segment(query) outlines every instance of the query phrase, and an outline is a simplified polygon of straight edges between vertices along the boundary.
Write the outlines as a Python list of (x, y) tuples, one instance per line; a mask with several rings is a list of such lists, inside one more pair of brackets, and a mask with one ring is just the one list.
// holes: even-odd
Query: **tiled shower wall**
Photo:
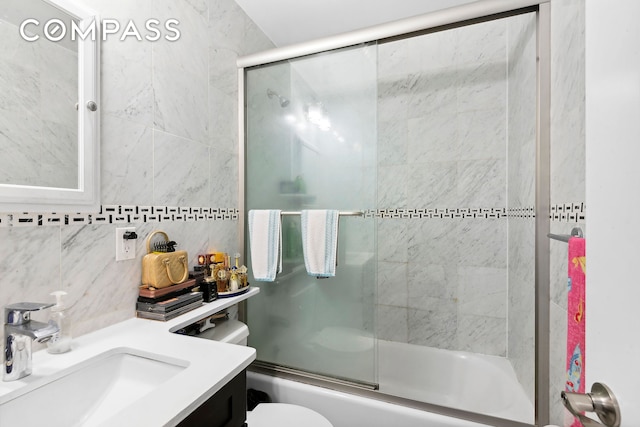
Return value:
[[(535, 110), (535, 96), (535, 24), (532, 16), (520, 16), (506, 24), (495, 22), (379, 46), (379, 150), (378, 207), (389, 213), (378, 222), (378, 322), (379, 338), (384, 339), (509, 357), (523, 387), (533, 401), (534, 331), (534, 274), (533, 217), (528, 209), (534, 206)], [(567, 235), (576, 224), (584, 229), (584, 1), (552, 2), (551, 232)], [(561, 423), (562, 407), (555, 398), (563, 386), (566, 337), (566, 243), (551, 241), (552, 298), (551, 307), (551, 392), (555, 423)], [(505, 210), (509, 215), (474, 219), (470, 209)], [(425, 208), (439, 208), (443, 216), (412, 214)], [(461, 215), (456, 208), (465, 209)]]
[[(177, 42), (140, 42), (131, 38), (124, 42), (115, 37), (102, 44), (101, 160), (102, 204), (112, 210), (101, 215), (85, 215), (83, 224), (20, 227), (5, 214), (0, 229), (0, 306), (17, 301), (51, 301), (50, 292), (60, 288), (68, 292), (74, 335), (81, 335), (134, 316), (135, 302), (141, 274), (141, 259), (145, 251), (144, 240), (152, 230), (163, 230), (189, 253), (192, 265), (197, 254), (212, 249), (234, 252), (239, 248), (237, 215), (238, 195), (237, 56), (272, 48), (272, 44), (257, 27), (232, 0), (117, 0), (86, 0), (86, 5), (97, 11), (102, 18), (111, 18), (126, 22), (133, 18), (140, 29), (148, 18), (166, 19), (173, 18), (180, 20), (181, 39)], [(115, 262), (115, 228), (129, 225), (137, 227), (136, 260)], [(147, 208), (149, 217), (140, 213)], [(95, 218), (102, 218), (104, 222), (98, 224)]]
[[(508, 53), (509, 57), (508, 78), (508, 207), (515, 208), (526, 206), (535, 206), (536, 107), (536, 21), (534, 15), (529, 14), (511, 18), (508, 27)], [(512, 365), (520, 383), (532, 402), (534, 401), (535, 343), (535, 218), (531, 215), (512, 216), (508, 220), (508, 275), (507, 288), (508, 292), (507, 309), (507, 356)]]
[(504, 19), (380, 45), (379, 52), (378, 115), (378, 208), (383, 209), (472, 209), (487, 209), (491, 214), (433, 217), (418, 215), (409, 218), (379, 219), (378, 226), (378, 329), (380, 338), (426, 346), (504, 356), (507, 352), (507, 181), (507, 27)]

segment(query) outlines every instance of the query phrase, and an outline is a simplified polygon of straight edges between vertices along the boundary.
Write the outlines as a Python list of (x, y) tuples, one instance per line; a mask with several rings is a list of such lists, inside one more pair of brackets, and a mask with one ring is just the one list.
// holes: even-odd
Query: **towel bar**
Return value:
[[(365, 212), (361, 211), (340, 211), (338, 216), (363, 216)], [(288, 216), (301, 215), (301, 211), (282, 211), (280, 216)]]
[(576, 237), (583, 238), (583, 233), (580, 227), (574, 227), (571, 231), (571, 235), (559, 235), (550, 233), (546, 236), (552, 239), (561, 241), (566, 242), (568, 242), (571, 237)]

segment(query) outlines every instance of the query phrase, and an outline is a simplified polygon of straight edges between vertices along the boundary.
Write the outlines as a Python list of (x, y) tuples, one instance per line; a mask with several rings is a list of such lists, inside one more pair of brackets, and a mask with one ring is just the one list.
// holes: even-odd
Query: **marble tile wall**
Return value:
[[(569, 0), (551, 3), (552, 20), (551, 25), (552, 61), (551, 136), (551, 204), (562, 201), (585, 202), (585, 0)], [(558, 396), (565, 386), (566, 372), (567, 294), (567, 243), (551, 240), (550, 244), (551, 322), (550, 371), (550, 393), (551, 423), (561, 425), (564, 419), (565, 410)], [(577, 225), (582, 229), (588, 245), (588, 236), (584, 217), (575, 223), (566, 223), (554, 220), (551, 224), (551, 232), (558, 234), (569, 234), (572, 228)]]
[(17, 25), (0, 20), (0, 117), (0, 182), (21, 185), (44, 185), (74, 189), (77, 185), (77, 175), (75, 168), (61, 166), (77, 164), (77, 114), (75, 110), (77, 86), (77, 52), (43, 38), (36, 42), (26, 42), (20, 36)]
[[(181, 39), (177, 41), (140, 42), (131, 38), (124, 41), (112, 37), (102, 44), (101, 169), (102, 205), (206, 207), (238, 209), (238, 169), (237, 82), (236, 57), (274, 47), (233, 0), (142, 0), (134, 2), (123, 0), (86, 0), (86, 5), (105, 17), (126, 21), (132, 19), (140, 29), (148, 18), (175, 18), (180, 21)], [(129, 223), (10, 227), (0, 227), (0, 305), (20, 301), (51, 301), (49, 293), (59, 288), (68, 292), (74, 335), (81, 335), (133, 316), (146, 236), (156, 229), (164, 230), (189, 253), (192, 263), (198, 253), (213, 249), (234, 252), (239, 248), (238, 222), (232, 218), (208, 221), (185, 221), (182, 216), (159, 222), (132, 222), (137, 227), (136, 260), (115, 262), (115, 228)]]
[[(526, 14), (510, 18), (508, 26), (508, 53), (509, 57), (508, 80), (508, 207), (513, 208), (525, 206), (535, 206), (536, 111), (536, 14)], [(508, 250), (509, 254), (508, 271), (508, 341), (507, 354), (522, 387), (532, 402), (534, 401), (535, 359), (535, 243), (535, 221), (532, 215), (521, 217), (508, 218)]]
[[(378, 63), (378, 209), (463, 208), (506, 208), (507, 196), (507, 30), (506, 21), (500, 20), (380, 45)], [(501, 356), (507, 356), (507, 217), (499, 216), (495, 218), (444, 218), (378, 219), (378, 328), (379, 338), (447, 349), (470, 351)]]
[[(523, 207), (534, 206), (535, 104), (535, 91), (535, 21), (529, 14), (512, 19), (505, 27), (485, 25), (466, 28), (464, 32), (449, 31), (380, 46), (378, 185), (378, 208), (391, 211), (395, 208), (492, 207), (505, 206), (510, 214), (506, 221), (419, 219), (384, 214), (378, 224), (379, 245), (378, 258), (378, 335), (383, 339), (508, 356), (528, 396), (533, 399), (534, 328), (533, 305), (533, 245), (534, 223)], [(552, 233), (567, 234), (574, 225), (584, 226), (584, 0), (576, 0), (552, 5), (552, 72), (551, 183)], [(552, 323), (552, 399), (562, 387), (564, 375), (566, 296), (566, 243), (551, 242)], [(465, 247), (481, 243), (488, 246), (472, 252), (492, 252), (496, 257), (485, 265), (465, 252)], [(552, 404), (559, 425), (562, 409), (555, 398)], [(508, 257), (498, 249), (501, 244), (508, 245)]]

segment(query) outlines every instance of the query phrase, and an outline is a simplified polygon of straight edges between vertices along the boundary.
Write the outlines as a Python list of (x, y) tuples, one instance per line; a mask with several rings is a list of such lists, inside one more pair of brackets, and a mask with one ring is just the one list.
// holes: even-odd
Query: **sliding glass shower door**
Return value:
[[(376, 384), (376, 351), (375, 322), (376, 287), (376, 231), (373, 211), (376, 203), (376, 106), (377, 94), (375, 45), (364, 45), (323, 54), (246, 69), (245, 81), (246, 107), (245, 209), (280, 209), (294, 214), (282, 217), (282, 249), (283, 269), (274, 282), (251, 282), (252, 286), (260, 286), (261, 292), (248, 303), (247, 319), (250, 330), (249, 345), (257, 349), (259, 361), (361, 383)], [(338, 258), (336, 278), (318, 279), (307, 274), (303, 258), (299, 211), (305, 209), (335, 209), (345, 212), (361, 211), (362, 215), (341, 215), (339, 221)], [(245, 247), (249, 249), (248, 232)]]

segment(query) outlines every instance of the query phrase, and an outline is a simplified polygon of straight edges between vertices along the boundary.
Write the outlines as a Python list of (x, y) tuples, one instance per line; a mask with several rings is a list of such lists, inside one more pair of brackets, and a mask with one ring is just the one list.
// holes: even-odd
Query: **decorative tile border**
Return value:
[[(53, 213), (18, 213), (0, 214), (0, 227), (56, 226), (71, 225), (107, 224), (157, 222), (182, 222), (239, 220), (240, 210), (233, 208), (179, 207), (163, 206), (103, 205), (98, 213), (59, 214)], [(435, 219), (468, 219), (472, 218), (489, 219), (512, 218), (530, 219), (535, 217), (535, 209), (532, 205), (528, 207), (506, 208), (435, 208), (413, 209), (373, 209), (365, 210), (364, 218), (399, 219), (416, 219), (420, 218)], [(550, 220), (556, 222), (586, 222), (586, 209), (584, 203), (565, 203), (550, 206)]]
[(389, 218), (398, 219), (414, 219), (418, 218), (441, 219), (448, 218), (453, 219), (476, 218), (481, 218), (498, 219), (506, 216), (506, 208), (434, 208), (426, 209), (385, 209), (369, 210), (365, 211), (365, 217), (376, 217), (385, 219)]
[[(529, 207), (503, 208), (445, 208), (423, 209), (373, 209), (365, 211), (365, 217), (370, 218), (375, 217), (385, 219), (415, 219), (419, 218), (440, 219), (446, 218), (455, 219), (480, 218), (485, 219), (513, 218), (520, 219), (531, 219), (535, 218), (535, 206), (527, 206)], [(584, 203), (564, 203), (564, 204), (551, 205), (549, 217), (551, 221), (558, 222), (585, 222), (586, 218), (586, 209)]]
[(156, 222), (182, 222), (238, 220), (240, 213), (238, 209), (232, 208), (179, 207), (155, 206), (108, 205), (103, 205), (98, 213), (59, 214), (53, 213), (18, 213), (0, 214), (0, 227), (55, 226), (74, 225), (109, 224)]
[(550, 220), (558, 222), (586, 222), (586, 206), (584, 202), (579, 203), (568, 203), (552, 205), (550, 209)]

